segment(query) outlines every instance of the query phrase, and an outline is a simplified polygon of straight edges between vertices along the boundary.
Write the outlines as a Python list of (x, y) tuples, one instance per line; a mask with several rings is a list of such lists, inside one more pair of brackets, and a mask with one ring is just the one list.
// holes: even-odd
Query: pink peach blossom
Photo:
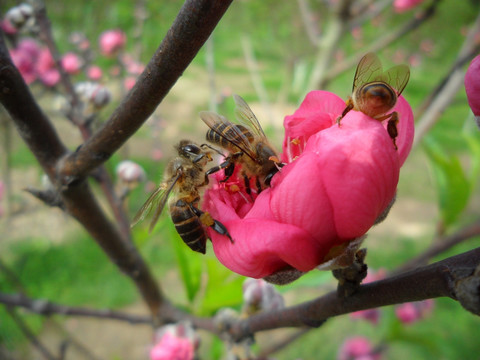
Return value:
[(63, 56), (61, 60), (61, 64), (63, 68), (67, 73), (72, 74), (76, 74), (80, 72), (82, 65), (83, 67), (83, 62), (80, 58), (79, 56), (72, 52), (68, 52)]
[(7, 19), (6, 18), (0, 21), (0, 28), (7, 34), (12, 35), (17, 33), (17, 28), (13, 26), (11, 22)]
[(103, 75), (103, 73), (100, 67), (93, 65), (87, 69), (87, 77), (91, 80), (92, 80), (96, 81), (101, 79)]
[(468, 102), (474, 114), (478, 119), (480, 116), (480, 55), (479, 55), (473, 59), (469, 66), (467, 71), (465, 75), (465, 88), (467, 96)]
[(29, 84), (36, 80), (37, 76), (35, 68), (35, 64), (40, 52), (40, 47), (36, 41), (29, 38), (25, 38), (18, 43), (17, 47), (10, 50), (10, 54), (13, 62), (20, 72), (26, 83)]
[(47, 48), (43, 48), (40, 52), (36, 64), (36, 71), (40, 79), (45, 85), (49, 86), (53, 86), (57, 84), (60, 80), (60, 75), (57, 69), (56, 69), (54, 60), (50, 52)]
[(395, 0), (393, 4), (395, 11), (399, 13), (407, 11), (415, 7), (423, 2), (425, 0)]
[(391, 204), (395, 194), (400, 168), (409, 153), (413, 139), (413, 114), (408, 104), (401, 96), (393, 110), (399, 113), (400, 119), (396, 150), (384, 124), (356, 111), (350, 111), (342, 120), (341, 127), (335, 121), (345, 108), (345, 102), (334, 94), (323, 91), (311, 91), (294, 114), (285, 118), (285, 136), (282, 159), (287, 164), (272, 178), (271, 187), (252, 197), (244, 194), (243, 180), (234, 174), (229, 181), (217, 184), (205, 192), (203, 208), (226, 226), (233, 239), (234, 243), (208, 228), (215, 253), (220, 262), (233, 271), (246, 276), (257, 278), (268, 276), (280, 270), (292, 267), (303, 272), (311, 270), (317, 266), (330, 260), (352, 241), (363, 236)]
[(100, 36), (99, 40), (100, 50), (103, 55), (108, 56), (114, 56), (125, 46), (126, 42), (126, 36), (123, 31), (116, 29), (118, 30), (110, 30), (103, 32)]
[(380, 353), (376, 352), (375, 351), (370, 341), (366, 337), (357, 336), (345, 340), (340, 349), (337, 358), (339, 360), (368, 360), (376, 360), (380, 359)]
[(395, 313), (398, 319), (404, 324), (411, 324), (423, 319), (431, 313), (433, 309), (434, 303), (433, 299), (427, 299), (427, 300), (415, 302), (410, 302), (399, 305), (395, 307)]
[(188, 339), (184, 338), (177, 337), (169, 333), (165, 333), (161, 339), (150, 351), (150, 359), (155, 360), (192, 360), (194, 355), (194, 348), (192, 343)]
[(136, 82), (136, 78), (132, 76), (129, 76), (124, 79), (124, 83), (123, 83), (125, 90), (129, 91), (130, 90), (132, 89)]

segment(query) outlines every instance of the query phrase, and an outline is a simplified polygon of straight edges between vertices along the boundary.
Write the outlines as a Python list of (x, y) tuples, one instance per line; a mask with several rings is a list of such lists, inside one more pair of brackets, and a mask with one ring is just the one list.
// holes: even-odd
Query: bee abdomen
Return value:
[(234, 124), (216, 123), (213, 128), (208, 130), (206, 135), (206, 139), (211, 142), (219, 145), (225, 148), (231, 146), (228, 139), (238, 139), (239, 135), (237, 134), (239, 133), (243, 134), (248, 140), (250, 142), (254, 141), (254, 137), (249, 129), (242, 125)]
[(207, 238), (202, 225), (199, 219), (191, 209), (189, 205), (182, 199), (178, 200), (170, 206), (170, 213), (177, 232), (185, 243), (194, 251), (205, 254), (206, 250), (206, 244)]

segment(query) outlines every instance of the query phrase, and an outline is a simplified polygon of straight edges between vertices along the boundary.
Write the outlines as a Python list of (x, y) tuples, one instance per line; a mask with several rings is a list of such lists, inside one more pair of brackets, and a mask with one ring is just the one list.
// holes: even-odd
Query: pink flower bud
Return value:
[(431, 313), (433, 309), (434, 303), (432, 299), (427, 299), (427, 300), (416, 302), (410, 302), (399, 305), (395, 308), (395, 313), (398, 319), (404, 324), (411, 324), (423, 319)]
[(126, 160), (119, 163), (116, 168), (116, 173), (120, 180), (126, 183), (136, 183), (140, 182), (145, 181), (146, 177), (146, 173), (142, 167), (133, 161)]
[(193, 360), (195, 348), (197, 344), (197, 340), (193, 328), (188, 324), (179, 323), (181, 324), (167, 325), (158, 330), (155, 337), (155, 344), (150, 351), (150, 360)]
[(373, 346), (368, 339), (363, 337), (357, 336), (345, 340), (340, 349), (337, 358), (339, 360), (358, 360), (362, 359), (365, 360), (369, 359), (372, 360), (376, 360), (380, 359), (380, 354), (374, 350)]
[(87, 77), (91, 80), (97, 81), (101, 79), (103, 74), (103, 73), (100, 67), (93, 65), (94, 66), (90, 66), (87, 70)]
[(124, 89), (128, 91), (132, 89), (136, 82), (136, 78), (132, 76), (129, 76), (125, 78), (124, 83)]
[(72, 74), (76, 74), (80, 71), (82, 66), (83, 66), (83, 62), (75, 53), (69, 52), (62, 57), (61, 62), (63, 68), (67, 73)]
[(14, 64), (17, 68), (22, 76), (24, 80), (27, 84), (31, 84), (34, 80), (35, 81), (37, 76), (35, 70), (35, 62), (34, 64), (35, 59), (30, 56), (27, 52), (20, 49), (10, 49), (10, 55)]
[(119, 51), (123, 49), (126, 43), (126, 36), (124, 32), (120, 30), (109, 30), (104, 32), (100, 36), (99, 41), (100, 49), (101, 53), (106, 56), (115, 56)]
[(400, 13), (403, 12), (407, 11), (415, 7), (423, 2), (423, 0), (395, 0), (393, 5), (396, 12)]
[(17, 28), (13, 26), (11, 22), (6, 18), (0, 22), (0, 28), (7, 34), (13, 35), (13, 34), (17, 33)]
[(60, 80), (60, 75), (58, 71), (55, 67), (55, 63), (53, 58), (50, 52), (46, 47), (40, 50), (38, 58), (36, 64), (36, 71), (40, 79), (45, 85), (49, 86), (53, 86), (57, 84)]
[(470, 64), (468, 69), (465, 75), (465, 88), (467, 96), (468, 102), (476, 119), (478, 125), (480, 128), (480, 55), (476, 56)]
[(306, 272), (332, 259), (354, 240), (363, 236), (390, 205), (395, 195), (400, 168), (409, 153), (413, 139), (413, 115), (410, 107), (403, 97), (399, 98), (396, 106), (391, 110), (398, 112), (400, 120), (398, 125), (397, 150), (385, 128), (386, 124), (373, 119), (358, 111), (351, 111), (343, 118), (341, 127), (335, 122), (345, 109), (345, 102), (334, 94), (323, 91), (314, 91), (309, 93), (300, 107), (294, 114), (285, 118), (285, 136), (282, 159), (286, 163), (272, 179), (271, 186), (263, 191), (253, 200), (240, 191), (243, 180), (234, 174), (229, 181), (218, 184), (205, 192), (203, 208), (226, 226), (233, 239), (234, 243), (208, 228), (216, 256), (224, 265), (233, 271), (248, 277), (259, 278), (271, 275), (286, 268), (293, 268)]

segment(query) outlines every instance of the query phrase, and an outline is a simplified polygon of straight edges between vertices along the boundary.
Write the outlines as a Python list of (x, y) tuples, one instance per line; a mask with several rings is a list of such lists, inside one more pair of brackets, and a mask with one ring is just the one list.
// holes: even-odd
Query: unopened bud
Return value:
[(250, 315), (258, 311), (266, 311), (284, 308), (284, 300), (282, 295), (276, 290), (274, 286), (261, 279), (257, 279), (249, 278), (244, 282), (243, 287), (244, 311), (245, 315)]
[(6, 13), (5, 17), (15, 28), (20, 29), (26, 25), (29, 20), (32, 19), (33, 13), (33, 7), (28, 4), (23, 3), (12, 8)]
[(134, 162), (129, 160), (126, 160), (119, 163), (116, 168), (116, 173), (119, 179), (124, 183), (128, 185), (135, 185), (146, 180), (146, 174), (144, 170), (141, 166)]

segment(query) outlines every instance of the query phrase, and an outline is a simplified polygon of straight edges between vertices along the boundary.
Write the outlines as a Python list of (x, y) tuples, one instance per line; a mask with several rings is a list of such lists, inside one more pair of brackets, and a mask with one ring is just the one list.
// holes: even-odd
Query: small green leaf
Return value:
[(195, 252), (188, 248), (188, 247), (182, 240), (176, 231), (172, 231), (172, 235), (169, 236), (176, 255), (178, 265), (189, 302), (193, 303), (201, 285), (201, 280), (203, 259), (201, 254)]
[(221, 308), (226, 307), (234, 307), (240, 305), (242, 302), (242, 285), (245, 278), (232, 272), (219, 263), (217, 259), (211, 258), (207, 260), (207, 270), (208, 278), (203, 299), (201, 306), (201, 314), (208, 315), (212, 314)]
[(471, 184), (464, 171), (458, 158), (454, 156), (446, 154), (437, 142), (430, 136), (426, 136), (423, 143), (424, 149), (430, 160), (432, 167), (434, 178), (437, 185), (440, 213), (445, 226), (452, 225), (457, 219), (468, 203), (471, 191)]

